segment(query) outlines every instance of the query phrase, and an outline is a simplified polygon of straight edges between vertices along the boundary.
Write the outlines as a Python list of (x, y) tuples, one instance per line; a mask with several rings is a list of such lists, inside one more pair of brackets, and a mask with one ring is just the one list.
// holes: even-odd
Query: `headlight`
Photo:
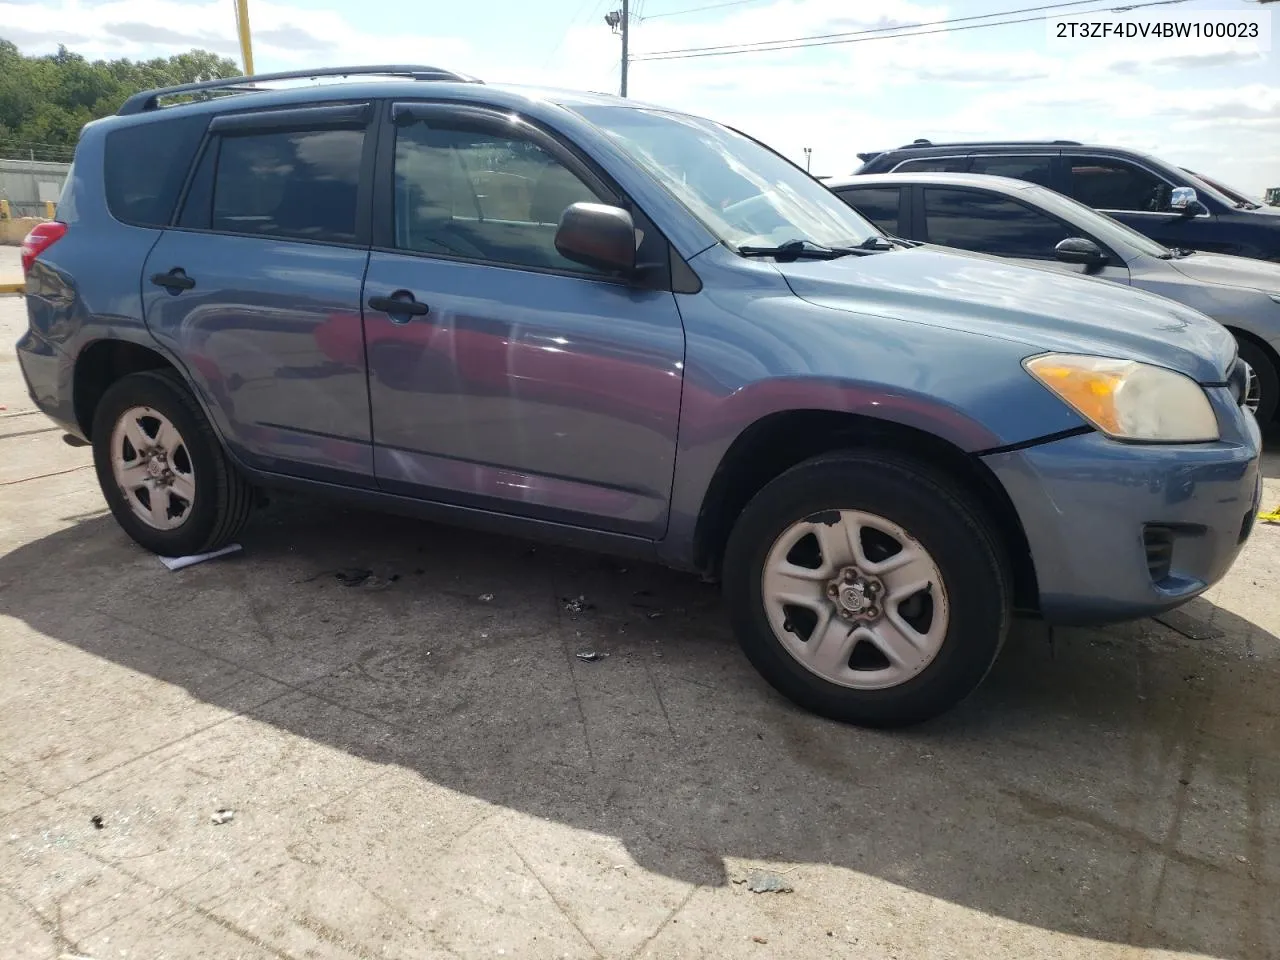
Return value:
[(1023, 361), (1029, 373), (1107, 436), (1121, 440), (1176, 443), (1217, 440), (1219, 432), (1213, 409), (1202, 387), (1189, 377), (1162, 367), (1131, 361), (1082, 355), (1048, 354)]

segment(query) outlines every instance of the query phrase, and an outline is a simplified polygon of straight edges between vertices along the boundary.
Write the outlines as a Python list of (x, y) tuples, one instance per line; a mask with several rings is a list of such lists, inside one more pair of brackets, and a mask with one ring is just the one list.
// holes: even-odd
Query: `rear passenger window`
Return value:
[(104, 173), (106, 202), (111, 215), (122, 222), (142, 226), (168, 226), (184, 181), (209, 121), (208, 116), (194, 115), (142, 123), (110, 132), (105, 139)]
[(861, 187), (859, 188), (847, 188), (837, 191), (838, 196), (882, 231), (894, 235), (899, 235), (900, 187)]
[(361, 130), (328, 129), (324, 130), (276, 132), (224, 137), (220, 145), (213, 185), (211, 228), (215, 231), (338, 242), (356, 241), (356, 202), (365, 132)]
[(1032, 182), (1052, 189), (1052, 158), (1047, 156), (1014, 156), (976, 156), (972, 158), (969, 172), (973, 173), (1000, 176)]
[(893, 168), (893, 172), (967, 172), (969, 161), (967, 157), (946, 157), (944, 158), (923, 158), (905, 161)]

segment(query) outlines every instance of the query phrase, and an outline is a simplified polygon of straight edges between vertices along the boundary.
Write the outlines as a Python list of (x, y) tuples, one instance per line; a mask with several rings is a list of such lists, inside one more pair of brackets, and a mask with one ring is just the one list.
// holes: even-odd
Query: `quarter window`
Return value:
[(455, 129), (419, 122), (398, 129), (395, 162), (395, 243), (401, 249), (533, 268), (587, 271), (587, 267), (562, 257), (555, 248), (554, 237), (564, 210), (576, 202), (601, 202), (593, 191), (557, 159), (531, 141), (498, 134)]
[(880, 230), (893, 235), (899, 235), (900, 187), (860, 187), (840, 190), (836, 193), (859, 213), (877, 226)]
[(927, 238), (929, 242), (987, 254), (1028, 258), (1052, 259), (1057, 243), (1071, 235), (1067, 228), (1054, 219), (1002, 196), (981, 191), (927, 187), (923, 190)]
[(222, 138), (214, 177), (211, 227), (214, 231), (341, 242), (356, 241), (356, 202), (365, 132), (356, 130), (329, 129), (324, 130), (277, 132)]
[(1103, 158), (1077, 158), (1070, 158), (1070, 195), (1078, 201), (1096, 209), (1121, 211), (1170, 212), (1171, 187), (1167, 182), (1142, 168), (1122, 160)]

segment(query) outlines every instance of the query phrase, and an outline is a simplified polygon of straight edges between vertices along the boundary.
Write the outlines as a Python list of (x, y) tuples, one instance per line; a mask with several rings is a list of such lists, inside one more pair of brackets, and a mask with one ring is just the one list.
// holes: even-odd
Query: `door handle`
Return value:
[(429, 306), (416, 300), (411, 292), (407, 290), (399, 290), (388, 297), (378, 296), (370, 297), (367, 303), (370, 308), (376, 311), (386, 313), (395, 323), (406, 323), (410, 317), (427, 315), (429, 311)]
[(195, 280), (187, 276), (182, 267), (176, 267), (165, 273), (154, 274), (150, 279), (153, 284), (167, 289), (170, 293), (175, 294), (194, 288), (196, 284)]

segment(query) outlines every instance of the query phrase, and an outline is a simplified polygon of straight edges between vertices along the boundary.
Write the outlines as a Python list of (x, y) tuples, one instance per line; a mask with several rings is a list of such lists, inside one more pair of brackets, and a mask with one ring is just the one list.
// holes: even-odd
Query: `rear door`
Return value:
[(143, 277), (145, 318), (151, 331), (181, 359), (235, 453), (259, 469), (337, 482), (373, 485), (372, 453), (360, 294), (368, 256), (368, 226), (374, 139), (367, 134), (373, 111), (367, 102), (218, 115), (212, 123), (175, 226), (165, 231), (148, 258)]
[(1066, 273), (1083, 274), (1124, 283), (1129, 283), (1129, 271), (1123, 261), (1110, 250), (1111, 262), (1102, 267), (1089, 270), (1080, 265), (1062, 263), (1056, 259), (1055, 248), (1063, 239), (1084, 236), (1079, 230), (1043, 211), (999, 193), (975, 188), (925, 185), (916, 187), (921, 192), (920, 209), (924, 235), (916, 238), (944, 246), (1015, 259), (1030, 265)]
[(650, 538), (665, 532), (683, 380), (684, 332), (669, 281), (669, 245), (638, 209), (631, 208), (637, 227), (638, 261), (652, 265), (647, 283), (628, 282), (571, 262), (558, 254), (553, 241), (561, 215), (575, 201), (629, 205), (592, 165), (554, 135), (505, 111), (470, 106), (412, 102), (394, 104), (382, 129), (374, 217), (374, 243), (365, 289), (375, 463), (379, 486), (394, 493)]

